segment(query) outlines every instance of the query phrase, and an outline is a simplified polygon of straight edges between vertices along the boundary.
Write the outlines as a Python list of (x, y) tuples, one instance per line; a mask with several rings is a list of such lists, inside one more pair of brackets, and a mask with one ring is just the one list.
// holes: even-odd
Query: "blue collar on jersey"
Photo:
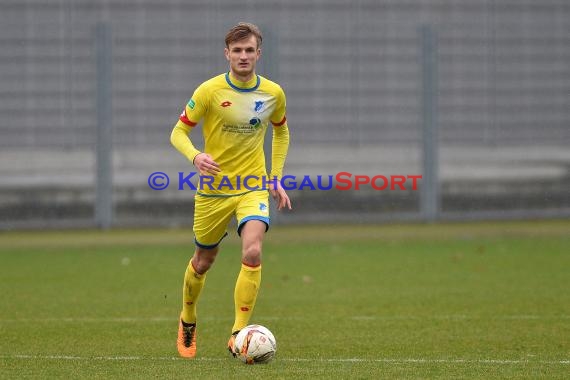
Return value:
[(242, 88), (238, 87), (232, 83), (230, 79), (229, 73), (228, 71), (225, 75), (226, 82), (234, 89), (240, 92), (249, 92), (254, 91), (259, 87), (260, 83), (260, 79), (259, 75), (256, 75), (257, 80), (255, 86), (250, 88)]

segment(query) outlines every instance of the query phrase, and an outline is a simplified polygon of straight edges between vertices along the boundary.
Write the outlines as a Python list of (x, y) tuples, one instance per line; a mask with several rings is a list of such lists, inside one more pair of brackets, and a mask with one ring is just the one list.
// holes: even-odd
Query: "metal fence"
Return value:
[[(0, 228), (5, 228), (107, 224), (111, 214), (97, 214), (95, 204), (112, 204), (112, 225), (191, 224), (193, 192), (174, 189), (153, 192), (146, 180), (153, 171), (163, 171), (176, 178), (178, 173), (194, 170), (169, 144), (169, 133), (186, 101), (200, 82), (228, 69), (223, 54), (223, 38), (229, 26), (244, 20), (257, 23), (264, 33), (263, 55), (258, 72), (279, 82), (286, 89), (291, 135), (287, 174), (314, 178), (344, 172), (366, 175), (424, 175), (417, 190), (389, 190), (379, 191), (366, 186), (357, 191), (292, 191), (295, 210), (287, 215), (273, 212), (275, 222), (344, 222), (489, 218), (569, 217), (570, 209), (570, 4), (566, 1), (358, 1), (253, 1), (243, 5), (230, 1), (75, 1), (5, 0), (0, 3), (0, 177)], [(109, 145), (98, 146), (98, 125), (112, 126)], [(111, 47), (96, 49), (106, 32)], [(98, 178), (113, 179), (106, 186)]]

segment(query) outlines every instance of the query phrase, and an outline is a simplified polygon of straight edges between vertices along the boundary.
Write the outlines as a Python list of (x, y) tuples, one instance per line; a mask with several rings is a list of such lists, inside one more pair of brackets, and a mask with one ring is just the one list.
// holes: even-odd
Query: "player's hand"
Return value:
[(215, 175), (221, 171), (218, 164), (214, 161), (210, 155), (206, 153), (200, 153), (194, 157), (194, 165), (199, 171), (200, 175), (206, 175), (208, 174)]
[(280, 210), (286, 206), (290, 211), (292, 209), (290, 200), (284, 189), (283, 189), (279, 180), (275, 180), (270, 182), (269, 183), (269, 190), (271, 195), (277, 204), (277, 209)]

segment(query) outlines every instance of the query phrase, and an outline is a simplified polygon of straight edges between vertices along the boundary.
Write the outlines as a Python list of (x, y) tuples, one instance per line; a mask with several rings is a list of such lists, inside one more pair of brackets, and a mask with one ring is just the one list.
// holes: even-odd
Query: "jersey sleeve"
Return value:
[(275, 126), (283, 126), (286, 122), (286, 99), (285, 94), (279, 86), (276, 96), (276, 106), (274, 111), (270, 119), (271, 123)]
[(286, 122), (281, 126), (274, 128), (273, 129), (272, 147), (271, 172), (270, 178), (274, 178), (281, 179), (283, 174), (283, 170), (287, 155), (289, 144), (289, 130)]
[(181, 122), (190, 127), (195, 127), (205, 114), (208, 108), (208, 89), (206, 85), (202, 83), (195, 91), (191, 98), (186, 105), (179, 119)]
[(187, 125), (183, 122), (179, 121), (175, 126), (171, 134), (170, 140), (172, 145), (190, 161), (194, 164), (194, 158), (201, 152), (195, 148), (189, 136), (191, 127)]

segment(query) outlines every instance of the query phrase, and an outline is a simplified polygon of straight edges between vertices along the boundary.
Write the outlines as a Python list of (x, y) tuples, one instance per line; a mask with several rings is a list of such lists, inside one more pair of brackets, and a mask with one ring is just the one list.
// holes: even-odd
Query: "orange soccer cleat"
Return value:
[(236, 337), (239, 332), (240, 331), (235, 331), (230, 337), (228, 341), (228, 350), (235, 358), (237, 355), (237, 354), (234, 350), (234, 345)]
[(196, 353), (196, 323), (191, 323), (193, 324), (183, 322), (180, 318), (178, 333), (177, 344), (178, 351), (181, 357), (186, 358), (191, 358), (195, 357)]

